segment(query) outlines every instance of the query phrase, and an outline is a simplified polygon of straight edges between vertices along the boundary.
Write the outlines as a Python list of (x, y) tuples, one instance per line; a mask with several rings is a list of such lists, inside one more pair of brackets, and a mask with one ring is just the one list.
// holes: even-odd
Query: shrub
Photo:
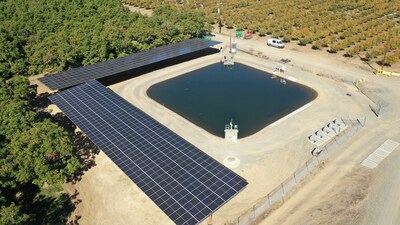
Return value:
[(312, 45), (312, 49), (317, 50), (322, 48), (322, 42), (321, 41), (317, 41)]
[(259, 35), (260, 36), (266, 36), (267, 30), (263, 27), (258, 29)]

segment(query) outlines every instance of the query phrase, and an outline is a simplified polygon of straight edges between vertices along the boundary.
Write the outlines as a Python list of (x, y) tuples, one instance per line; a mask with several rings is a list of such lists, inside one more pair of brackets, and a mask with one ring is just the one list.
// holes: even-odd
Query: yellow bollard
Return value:
[(379, 76), (383, 74), (383, 70), (381, 69), (377, 69), (376, 74), (376, 76)]

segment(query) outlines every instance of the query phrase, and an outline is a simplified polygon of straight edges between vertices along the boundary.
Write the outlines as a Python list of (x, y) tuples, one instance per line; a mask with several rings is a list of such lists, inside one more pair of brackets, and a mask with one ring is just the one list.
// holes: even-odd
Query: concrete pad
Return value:
[(383, 161), (386, 157), (388, 157), (391, 152), (393, 152), (393, 150), (399, 146), (399, 143), (392, 140), (388, 139), (379, 147), (372, 153), (363, 161), (362, 160), (361, 165), (365, 166), (372, 169), (379, 165), (379, 163)]

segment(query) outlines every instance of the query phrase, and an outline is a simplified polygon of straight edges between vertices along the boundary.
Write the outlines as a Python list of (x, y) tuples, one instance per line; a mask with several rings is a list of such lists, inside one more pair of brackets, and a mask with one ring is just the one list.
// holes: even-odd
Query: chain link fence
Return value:
[(235, 220), (228, 224), (233, 225), (248, 225), (253, 224), (265, 217), (266, 213), (282, 204), (285, 198), (289, 196), (289, 192), (295, 188), (301, 181), (305, 179), (308, 174), (316, 168), (321, 165), (321, 162), (328, 158), (332, 151), (334, 151), (339, 146), (350, 138), (360, 129), (366, 124), (366, 118), (361, 119), (342, 119), (347, 128), (323, 147), (319, 153), (308, 160), (290, 176), (274, 189), (265, 196), (259, 199), (253, 206)]
[(360, 84), (358, 84), (357, 87), (361, 93), (362, 93), (374, 103), (375, 104), (370, 105), (371, 110), (375, 113), (375, 115), (379, 117), (380, 116), (389, 111), (389, 103), (379, 96), (378, 94), (380, 90), (375, 88), (369, 88), (362, 83)]

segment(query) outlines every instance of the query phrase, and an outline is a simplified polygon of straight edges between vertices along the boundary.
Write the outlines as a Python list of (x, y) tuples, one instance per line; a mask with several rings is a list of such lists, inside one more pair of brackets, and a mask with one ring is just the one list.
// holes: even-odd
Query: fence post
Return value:
[(346, 130), (343, 130), (342, 132), (347, 138), (348, 136)]
[[(305, 163), (307, 170), (307, 174), (303, 175), (304, 168), (298, 170), (293, 172), (293, 178), (289, 176), (285, 181), (281, 182), (281, 189), (282, 193), (279, 197), (279, 191), (278, 187), (271, 192), (266, 195), (268, 199), (262, 198), (262, 203), (263, 207), (266, 199), (268, 201), (269, 207), (267, 208), (261, 208), (260, 205), (257, 206), (258, 203), (254, 204), (251, 208), (247, 210), (253, 210), (253, 217), (251, 217), (251, 212), (247, 211), (247, 213), (242, 215), (244, 217), (243, 224), (248, 224), (248, 223), (256, 221), (257, 215), (259, 216), (265, 213), (272, 204), (271, 195), (277, 199), (274, 199), (274, 204), (281, 201), (285, 203), (285, 182), (288, 186), (288, 194), (293, 186), (292, 187), (291, 183), (294, 178), (295, 184), (296, 186), (300, 182), (302, 177), (306, 176), (322, 162), (325, 158), (321, 155), (315, 157), (318, 164), (314, 166), (315, 160), (314, 162), (314, 157), (309, 158)], [(323, 150), (328, 157), (331, 151), (333, 152), (335, 147), (340, 143), (338, 142), (343, 142), (349, 138), (351, 138), (354, 133), (356, 133), (355, 127), (360, 128), (366, 124), (366, 117), (363, 119), (351, 120), (349, 119), (348, 123), (349, 129), (341, 130), (343, 135), (339, 135), (334, 137), (335, 142), (331, 142), (324, 146)], [(237, 225), (241, 225), (240, 216), (237, 216)], [(301, 174), (300, 181), (297, 177), (296, 173)], [(312, 162), (312, 169), (310, 169), (308, 165)], [(256, 209), (260, 211), (256, 215)], [(321, 159), (318, 157), (321, 156)], [(331, 148), (331, 150), (328, 149)]]
[(271, 206), (270, 194), (268, 194), (268, 198), (269, 206)]
[(381, 111), (381, 106), (382, 105), (378, 104), (377, 111), (377, 117), (378, 117), (382, 114), (380, 113)]

